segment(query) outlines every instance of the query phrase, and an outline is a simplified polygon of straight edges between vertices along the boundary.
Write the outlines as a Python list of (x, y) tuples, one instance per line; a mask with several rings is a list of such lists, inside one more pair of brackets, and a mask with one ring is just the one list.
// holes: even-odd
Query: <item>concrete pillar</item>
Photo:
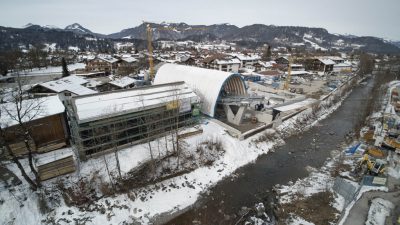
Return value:
[(223, 104), (225, 105), (223, 105), (226, 116), (229, 122), (233, 121), (235, 116), (232, 110), (229, 105)]
[(229, 105), (224, 105), (224, 110), (227, 117), (227, 120), (231, 123), (236, 125), (240, 125), (242, 121), (244, 114), (247, 108), (247, 105), (243, 105), (239, 107), (238, 111), (235, 115)]
[(248, 105), (243, 105), (245, 106), (240, 106), (240, 107), (234, 118), (234, 122), (233, 123), (237, 125), (240, 125), (242, 121), (245, 110), (246, 112), (247, 106)]

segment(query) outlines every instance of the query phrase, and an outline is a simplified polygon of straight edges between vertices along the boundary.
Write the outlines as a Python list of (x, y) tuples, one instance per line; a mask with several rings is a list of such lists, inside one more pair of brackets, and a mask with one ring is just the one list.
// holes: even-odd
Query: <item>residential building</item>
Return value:
[(240, 62), (240, 68), (254, 68), (253, 65), (257, 63), (261, 58), (261, 57), (257, 55), (253, 55), (235, 54), (230, 54), (235, 58), (237, 58)]
[(71, 75), (66, 77), (56, 80), (38, 84), (32, 87), (28, 92), (32, 94), (36, 97), (53, 95), (60, 94), (60, 93), (65, 96), (69, 96), (82, 95), (97, 93), (95, 90), (90, 89), (85, 86), (88, 82), (87, 80), (81, 77), (75, 75)]
[(116, 71), (118, 67), (118, 64), (119, 60), (111, 56), (98, 56), (93, 59), (87, 61), (86, 70), (89, 72), (104, 72), (107, 74), (115, 74)]
[(335, 62), (330, 59), (318, 58), (313, 60), (313, 70), (316, 71), (327, 73), (328, 72), (332, 72), (335, 64)]

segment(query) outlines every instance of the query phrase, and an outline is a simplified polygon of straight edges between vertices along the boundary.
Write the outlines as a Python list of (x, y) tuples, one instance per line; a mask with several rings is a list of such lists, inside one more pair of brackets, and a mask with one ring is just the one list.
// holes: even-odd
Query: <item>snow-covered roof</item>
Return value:
[(257, 55), (251, 55), (235, 54), (230, 54), (233, 56), (237, 58), (241, 61), (252, 61), (261, 59), (261, 57)]
[(218, 65), (239, 64), (240, 64), (240, 60), (236, 58), (232, 58), (234, 59), (230, 59), (222, 60), (218, 59), (215, 61)]
[[(295, 75), (293, 76), (298, 75), (304, 75), (311, 74), (307, 71), (291, 71), (291, 75)], [(288, 72), (285, 72), (285, 74), (288, 74)]]
[(97, 56), (98, 59), (103, 60), (109, 63), (114, 63), (118, 61), (119, 60), (111, 56)]
[(341, 57), (337, 56), (327, 56), (322, 58), (330, 59), (334, 61), (340, 61), (345, 60)]
[(122, 58), (121, 59), (121, 60), (127, 62), (128, 63), (132, 63), (137, 61), (137, 59), (133, 57), (124, 57)]
[(110, 117), (111, 115), (116, 116), (161, 106), (169, 102), (176, 100), (177, 98), (182, 101), (193, 103), (199, 102), (199, 98), (184, 82), (176, 82), (167, 84), (149, 86), (118, 91), (101, 93), (85, 96), (74, 96), (72, 99), (72, 103), (76, 111), (78, 123), (83, 123)]
[(273, 67), (274, 63), (275, 64), (277, 63), (274, 61), (262, 62), (264, 61), (258, 61), (258, 63), (264, 67), (271, 68), (269, 67)]
[(42, 86), (55, 92), (58, 93), (65, 91), (67, 91), (80, 95), (90, 94), (97, 93), (96, 91), (90, 89), (83, 86), (81, 85), (89, 82), (85, 79), (74, 75), (69, 75), (71, 76), (66, 77), (56, 80), (43, 83), (38, 85)]
[(129, 85), (133, 84), (138, 80), (132, 79), (134, 78), (126, 77), (126, 76), (121, 78), (110, 82), (109, 83), (118, 87), (123, 88)]
[(343, 62), (345, 63), (339, 63), (334, 65), (334, 67), (349, 67), (353, 66), (349, 63)]
[[(64, 106), (58, 96), (50, 96), (48, 97), (39, 98), (31, 99), (27, 99), (22, 102), (22, 108), (21, 112), (27, 113), (22, 119), (23, 122), (25, 122), (38, 119), (57, 114), (64, 112)], [(0, 105), (1, 116), (0, 120), (0, 124), (1, 128), (11, 126), (18, 124), (9, 113), (15, 115), (17, 111), (15, 103), (9, 102), (11, 103), (5, 103)]]
[(333, 65), (336, 63), (334, 61), (330, 59), (321, 58), (317, 59), (324, 64), (327, 65)]
[(155, 77), (154, 84), (160, 84), (180, 81), (184, 81), (189, 87), (191, 87), (202, 100), (202, 107), (201, 109), (203, 113), (210, 116), (214, 116), (214, 113), (218, 98), (222, 88), (227, 87), (230, 91), (244, 96), (246, 93), (245, 83), (239, 74), (230, 73), (217, 70), (206, 69), (197, 67), (172, 64), (166, 64), (161, 66)]
[(292, 69), (294, 67), (303, 67), (303, 65), (301, 64), (291, 64)]

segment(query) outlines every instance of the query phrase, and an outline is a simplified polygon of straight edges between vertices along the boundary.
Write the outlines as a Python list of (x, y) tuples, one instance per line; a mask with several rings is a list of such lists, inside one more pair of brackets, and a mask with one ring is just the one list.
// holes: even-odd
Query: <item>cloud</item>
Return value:
[(383, 2), (371, 0), (354, 0), (350, 1), (344, 0), (329, 1), (311, 0), (300, 1), (296, 0), (284, 0), (280, 1), (264, 0), (250, 0), (246, 1), (238, 0), (184, 0), (155, 0), (151, 1), (121, 0), (117, 2), (101, 0), (73, 0), (65, 1), (43, 0), (2, 0), (1, 4), (2, 10), (0, 17), (1, 25), (5, 26), (20, 27), (30, 22), (43, 25), (55, 25), (61, 27), (77, 22), (95, 32), (108, 34), (139, 25), (143, 20), (157, 22), (167, 21), (172, 22), (185, 22), (189, 24), (202, 24), (229, 23), (242, 26), (258, 23), (280, 25), (323, 27), (334, 33), (349, 33), (357, 35), (369, 35), (400, 40), (400, 15), (397, 11), (400, 7), (400, 0), (387, 0)]

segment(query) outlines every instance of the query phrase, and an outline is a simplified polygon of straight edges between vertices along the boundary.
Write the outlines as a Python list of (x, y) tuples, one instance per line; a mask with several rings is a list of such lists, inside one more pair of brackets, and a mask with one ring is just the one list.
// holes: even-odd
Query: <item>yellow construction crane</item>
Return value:
[(290, 54), (288, 57), (288, 74), (286, 78), (285, 82), (283, 86), (283, 90), (289, 90), (289, 85), (291, 81), (291, 66), (292, 64), (291, 59), (292, 61)]
[[(153, 31), (151, 27), (149, 22), (142, 21), (146, 24), (147, 43), (148, 52), (149, 70), (149, 79), (151, 82), (154, 78), (155, 72), (154, 66), (153, 51), (152, 41), (153, 37)], [(160, 28), (159, 26), (158, 30), (176, 30), (176, 28), (172, 27), (164, 27)], [(208, 28), (191, 28), (194, 29), (199, 29), (204, 30)]]
[(146, 28), (147, 39), (148, 45), (148, 51), (149, 69), (149, 79), (151, 82), (154, 78), (154, 69), (153, 54), (152, 37), (152, 29), (149, 23), (147, 23)]
[[(151, 27), (149, 22), (142, 21), (146, 24), (147, 46), (148, 50), (149, 71), (149, 79), (151, 82), (154, 78), (155, 72), (154, 66), (153, 51), (152, 41), (153, 37), (153, 31)], [(164, 28), (156, 28), (159, 30), (175, 30), (175, 28), (168, 28), (162, 27)]]

